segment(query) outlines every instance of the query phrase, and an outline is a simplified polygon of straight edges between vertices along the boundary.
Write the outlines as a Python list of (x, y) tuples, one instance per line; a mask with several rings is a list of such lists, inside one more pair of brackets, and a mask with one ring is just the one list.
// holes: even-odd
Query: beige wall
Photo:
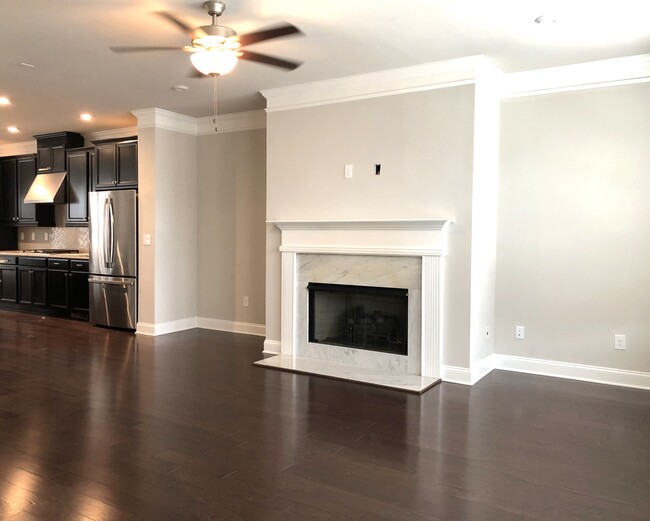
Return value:
[[(196, 137), (178, 132), (157, 128), (140, 128), (139, 136), (139, 323), (157, 325), (197, 317), (197, 190), (198, 186)], [(149, 247), (142, 244), (142, 235), (146, 233), (151, 235), (152, 243)]]
[[(267, 219), (272, 220), (311, 219), (456, 218), (450, 231), (445, 294), (446, 303), (444, 364), (469, 367), (470, 269), (474, 111), (474, 86), (462, 86), (309, 108), (269, 113), (267, 123)], [(267, 238), (267, 293), (266, 320), (268, 340), (279, 340), (280, 319), (279, 294), (279, 230), (269, 226)], [(344, 164), (354, 164), (354, 179), (346, 180), (343, 176)], [(382, 175), (374, 176), (374, 163), (382, 163)]]
[[(639, 371), (650, 371), (650, 203), (650, 85), (646, 83), (505, 100), (502, 106), (501, 164), (498, 227), (496, 301), (496, 353)], [(614, 351), (614, 333), (627, 334), (627, 351)], [(526, 326), (526, 338), (522, 341), (514, 339), (514, 325)]]
[[(265, 320), (265, 260), (266, 135), (264, 129), (246, 131), (219, 133), (198, 137), (199, 196), (198, 201), (198, 272), (199, 276), (198, 311), (199, 317), (263, 325)], [(249, 296), (249, 307), (243, 307), (243, 296)]]

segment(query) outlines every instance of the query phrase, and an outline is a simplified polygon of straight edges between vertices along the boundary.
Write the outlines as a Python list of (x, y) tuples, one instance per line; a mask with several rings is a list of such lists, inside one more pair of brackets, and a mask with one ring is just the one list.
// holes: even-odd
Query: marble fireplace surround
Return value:
[[(280, 354), (257, 362), (259, 366), (349, 380), (420, 393), (440, 381), (442, 342), (442, 273), (446, 242), (446, 231), (452, 220), (421, 220), (270, 221), (281, 230), (282, 279), (281, 340)], [(343, 347), (309, 343), (307, 336), (307, 282), (323, 282), (409, 288), (409, 356), (403, 356)]]

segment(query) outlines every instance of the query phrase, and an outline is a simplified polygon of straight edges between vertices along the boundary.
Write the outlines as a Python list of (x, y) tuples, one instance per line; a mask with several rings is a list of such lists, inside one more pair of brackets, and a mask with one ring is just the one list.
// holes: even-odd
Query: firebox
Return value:
[(400, 288), (314, 283), (310, 282), (307, 287), (309, 294), (309, 342), (319, 343), (403, 355), (408, 355), (408, 290)]

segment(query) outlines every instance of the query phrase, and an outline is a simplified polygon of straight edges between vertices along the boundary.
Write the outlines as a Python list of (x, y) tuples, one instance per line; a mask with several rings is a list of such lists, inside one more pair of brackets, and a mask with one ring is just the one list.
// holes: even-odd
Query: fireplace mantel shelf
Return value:
[(297, 220), (270, 220), (266, 223), (273, 224), (283, 231), (288, 230), (431, 230), (435, 231), (442, 230), (447, 225), (455, 221), (452, 219), (384, 219), (380, 220), (307, 220), (303, 221)]

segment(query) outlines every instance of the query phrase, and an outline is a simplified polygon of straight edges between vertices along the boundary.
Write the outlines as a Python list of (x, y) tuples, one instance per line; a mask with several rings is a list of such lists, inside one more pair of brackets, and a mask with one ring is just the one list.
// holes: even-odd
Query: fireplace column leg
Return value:
[(441, 287), (441, 258), (437, 256), (422, 256), (422, 339), (421, 372), (422, 376), (440, 378), (440, 367), (442, 336), (442, 325), (441, 300), (442, 296)]
[(296, 332), (295, 328), (296, 306), (296, 269), (297, 253), (285, 251), (282, 254), (282, 282), (281, 305), (281, 354), (284, 355), (296, 356)]

